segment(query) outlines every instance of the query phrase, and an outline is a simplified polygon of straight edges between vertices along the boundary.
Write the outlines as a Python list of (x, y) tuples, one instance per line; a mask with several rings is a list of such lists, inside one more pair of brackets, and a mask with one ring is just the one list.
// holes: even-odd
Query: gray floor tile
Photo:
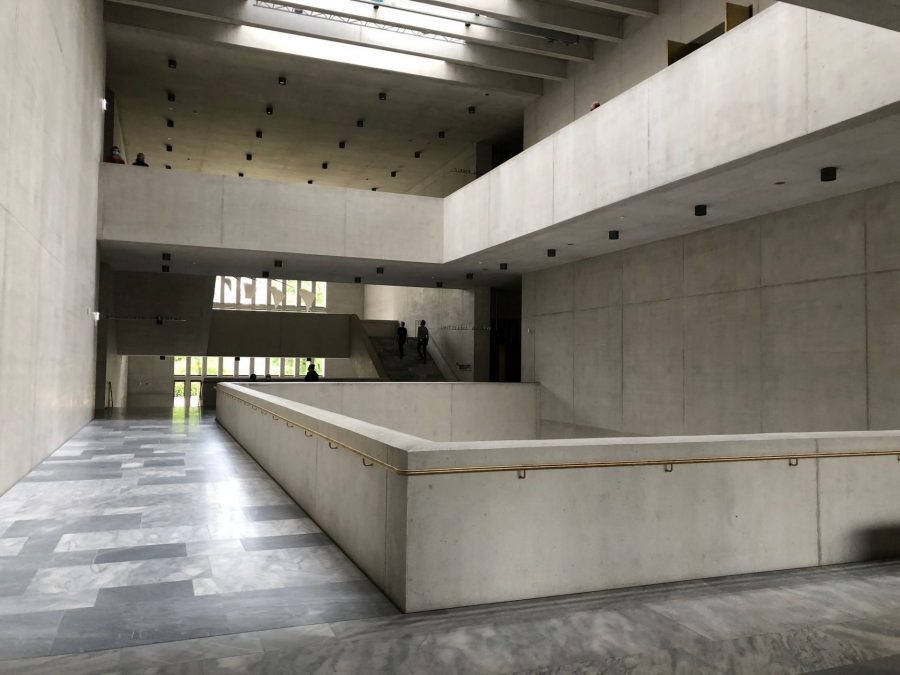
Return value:
[(102, 550), (98, 552), (93, 562), (96, 564), (165, 558), (187, 557), (186, 543), (175, 543), (173, 544), (162, 544), (138, 546)]
[(247, 519), (251, 521), (291, 519), (308, 518), (308, 515), (298, 506), (294, 504), (283, 504), (285, 505), (245, 507), (243, 510)]
[(143, 602), (158, 602), (170, 600), (186, 600), (194, 597), (193, 588), (191, 581), (176, 581), (98, 589), (97, 595), (96, 606), (101, 607), (127, 605)]
[(253, 551), (270, 550), (286, 548), (299, 548), (313, 546), (317, 546), (332, 545), (333, 543), (327, 535), (320, 533), (314, 534), (304, 534), (282, 535), (263, 537), (254, 537), (241, 539), (241, 543), (246, 551)]

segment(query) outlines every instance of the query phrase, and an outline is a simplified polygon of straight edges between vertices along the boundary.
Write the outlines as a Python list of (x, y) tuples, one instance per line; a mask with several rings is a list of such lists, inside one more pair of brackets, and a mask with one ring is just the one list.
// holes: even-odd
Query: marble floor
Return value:
[(829, 673), (900, 673), (900, 560), (723, 578), (403, 616), (211, 417), (177, 413), (94, 421), (0, 498), (0, 673), (126, 673), (130, 674), (285, 673), (515, 673), (578, 674)]

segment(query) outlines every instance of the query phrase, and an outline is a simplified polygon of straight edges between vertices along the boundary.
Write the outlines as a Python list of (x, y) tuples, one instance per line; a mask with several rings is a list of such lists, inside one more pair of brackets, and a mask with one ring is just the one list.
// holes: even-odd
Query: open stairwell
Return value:
[(377, 353), (390, 380), (400, 382), (420, 381), (433, 382), (442, 382), (447, 381), (429, 353), (428, 362), (423, 364), (416, 350), (416, 344), (414, 339), (408, 339), (404, 356), (400, 357), (396, 337), (386, 337), (370, 336), (370, 341)]

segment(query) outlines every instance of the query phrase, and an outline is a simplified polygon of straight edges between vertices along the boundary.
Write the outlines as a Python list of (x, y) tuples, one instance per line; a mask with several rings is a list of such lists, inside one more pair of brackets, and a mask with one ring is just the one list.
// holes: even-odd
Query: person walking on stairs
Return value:
[(401, 322), (397, 330), (397, 336), (399, 353), (400, 359), (404, 358), (404, 348), (406, 344), (408, 336), (408, 332), (405, 326), (405, 322)]
[(422, 363), (427, 363), (427, 347), (429, 340), (429, 332), (425, 320), (421, 320), (420, 324), (417, 330), (417, 353), (422, 357)]

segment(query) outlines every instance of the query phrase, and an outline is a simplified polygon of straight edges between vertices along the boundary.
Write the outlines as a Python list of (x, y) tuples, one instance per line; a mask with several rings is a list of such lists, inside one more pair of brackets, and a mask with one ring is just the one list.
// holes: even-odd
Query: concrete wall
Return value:
[(211, 247), (371, 259), (440, 262), (442, 201), (435, 198), (253, 179), (105, 164), (101, 168), (101, 236), (103, 240)]
[[(527, 107), (524, 116), (524, 140), (527, 148), (589, 112), (593, 101), (606, 102), (667, 67), (667, 40), (689, 43), (724, 21), (725, 0), (659, 0), (659, 15), (653, 18), (629, 17), (625, 20), (624, 40), (620, 43), (595, 42), (593, 60), (585, 63), (571, 63), (565, 81), (545, 81), (543, 96)], [(737, 4), (752, 5), (756, 14), (773, 4), (775, 0), (736, 0)]]
[(85, 424), (92, 416), (94, 397), (95, 322), (92, 315), (96, 301), (97, 164), (101, 156), (104, 47), (100, 1), (4, 0), (0, 5), (0, 137), (0, 399), (0, 494)]
[(354, 314), (362, 318), (364, 311), (364, 286), (361, 284), (351, 284), (327, 282), (327, 301), (326, 303), (327, 313), (346, 314)]
[[(523, 476), (514, 471), (402, 476), (377, 466), (364, 466), (361, 457), (293, 426), (219, 393), (218, 420), (312, 516), (325, 532), (405, 611), (410, 612), (727, 575), (865, 560), (900, 555), (896, 513), (900, 507), (900, 473), (896, 457), (900, 432), (874, 432), (548, 441), (512, 441), (437, 443), (266, 393), (286, 389), (290, 384), (219, 387), (402, 470), (490, 467), (545, 464), (797, 454), (881, 450), (895, 454), (879, 457), (801, 459), (795, 467), (786, 460), (673, 465), (672, 471), (656, 466), (529, 471)], [(326, 385), (292, 385), (334, 407), (338, 394)], [(386, 390), (432, 385), (362, 385)], [(498, 385), (441, 385), (469, 391)], [(351, 407), (357, 404), (352, 385), (345, 385)]]
[(523, 277), (523, 379), (541, 382), (541, 418), (559, 423), (646, 434), (700, 434), (900, 428), (900, 358), (896, 349), (900, 333), (900, 186), (896, 184), (552, 269)]
[(251, 390), (330, 411), (425, 439), (439, 441), (533, 439), (537, 437), (536, 411), (538, 406), (538, 390), (530, 384), (444, 383), (324, 383), (313, 385), (302, 383), (274, 383), (245, 385)]
[(157, 356), (129, 356), (127, 403), (128, 407), (133, 409), (148, 408), (172, 408), (174, 393), (174, 365), (171, 355), (162, 360)]
[[(483, 329), (490, 325), (490, 304), (489, 289), (475, 289), (469, 290), (383, 286), (367, 285), (365, 293), (364, 319), (405, 321), (411, 337), (415, 338), (417, 325), (424, 319), (434, 341), (460, 381), (487, 381), (489, 374), (489, 332)], [(461, 369), (458, 364), (469, 365), (471, 369)]]

